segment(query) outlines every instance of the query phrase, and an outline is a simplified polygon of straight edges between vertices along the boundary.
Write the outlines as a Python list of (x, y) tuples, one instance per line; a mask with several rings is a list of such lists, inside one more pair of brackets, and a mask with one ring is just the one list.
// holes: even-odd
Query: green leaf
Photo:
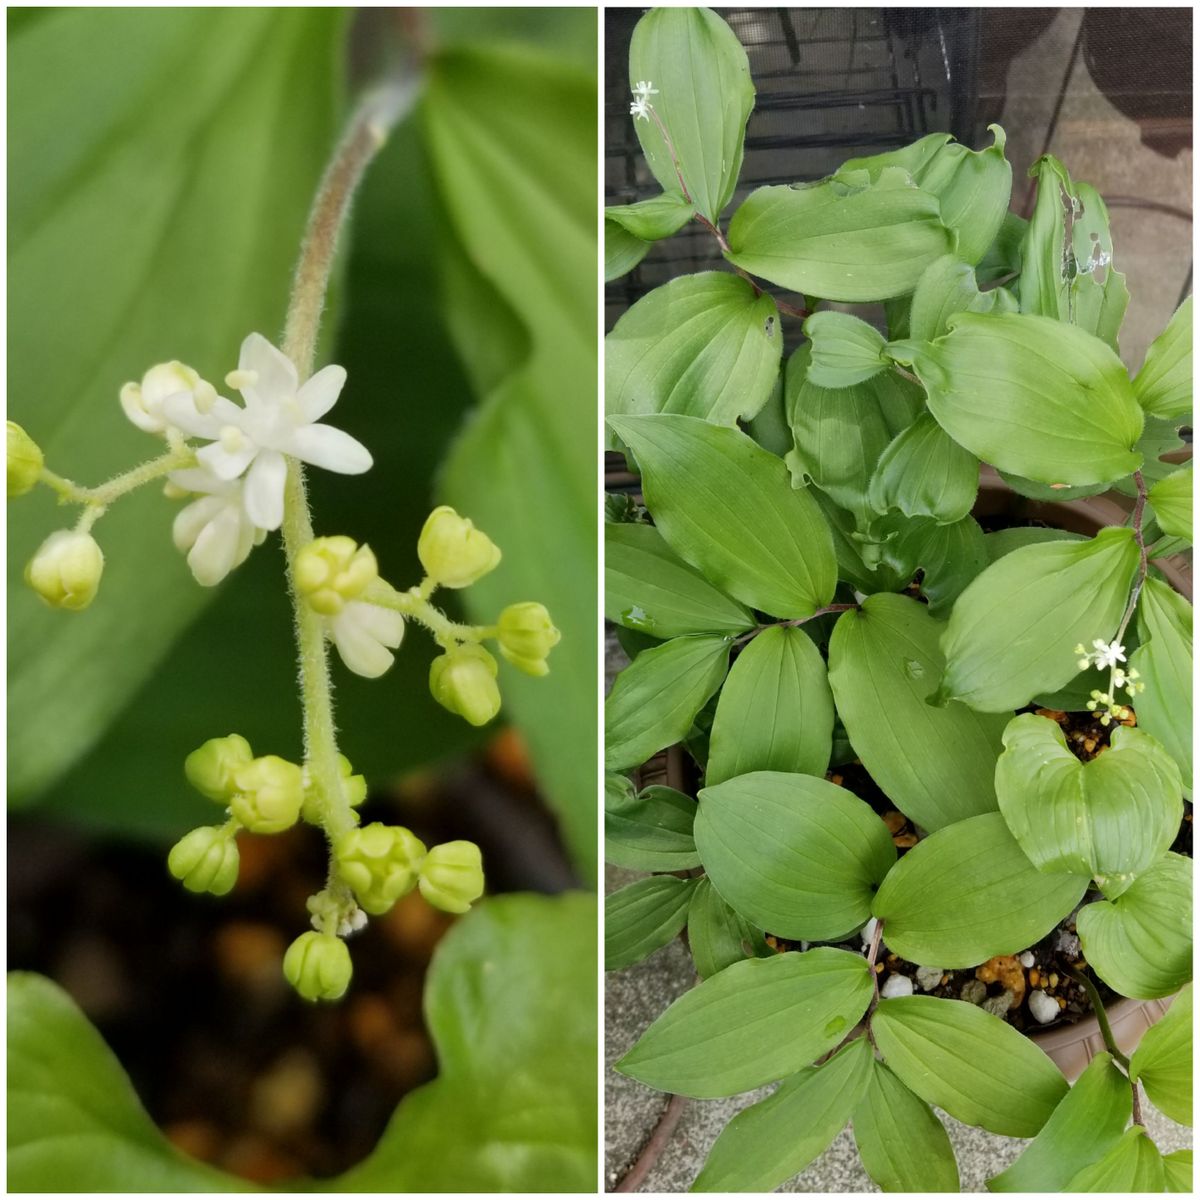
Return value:
[(873, 899), (872, 914), (885, 922), (885, 940), (890, 950), (919, 965), (955, 968), (975, 966), (993, 957), (1020, 952), (1050, 932), (1077, 904), (1090, 883), (1087, 875), (1041, 872), (1032, 865), (1008, 830), (1000, 813), (988, 813), (951, 824), (921, 841), (892, 868)]
[(679, 413), (730, 426), (754, 416), (768, 400), (778, 374), (783, 342), (775, 301), (766, 293), (758, 294), (747, 280), (726, 272), (712, 271), (678, 277), (646, 294), (622, 315), (605, 341), (605, 401), (607, 414)]
[(857, 756), (892, 803), (923, 828), (933, 831), (970, 816), (997, 810), (993, 778), (1006, 716), (979, 714), (954, 701), (939, 709), (925, 703), (944, 667), (938, 640), (942, 627), (916, 599), (885, 592), (867, 598), (859, 611), (847, 611), (838, 620), (829, 648), (829, 679), (839, 712)]
[(912, 185), (906, 172), (892, 168), (870, 182), (864, 172), (841, 173), (818, 183), (757, 188), (736, 210), (728, 227), (729, 261), (752, 274), (788, 289), (833, 301), (870, 302), (912, 292), (923, 270), (938, 258), (954, 250), (954, 236), (943, 224), (937, 197)]
[(754, 103), (755, 94), (746, 53), (730, 28), (717, 14), (706, 8), (655, 8), (641, 18), (634, 30), (629, 53), (629, 82), (650, 81), (657, 92), (648, 97), (670, 136), (675, 156), (654, 119), (632, 119), (650, 170), (667, 192), (679, 189), (675, 158), (695, 208), (714, 223), (733, 195), (741, 167), (745, 126)]
[(426, 982), (425, 1009), (439, 1059), (438, 1078), (404, 1097), (375, 1151), (361, 1164), (322, 1188), (348, 1192), (582, 1192), (596, 1186), (597, 1068), (595, 898), (580, 892), (560, 896), (508, 895), (488, 899), (456, 924), (439, 946)]
[(1187, 1126), (1192, 1126), (1192, 1091), (1193, 1069), (1192, 1038), (1193, 993), (1190, 983), (1175, 998), (1166, 1014), (1144, 1034), (1130, 1061), (1130, 1077), (1141, 1082), (1152, 1103), (1174, 1121)]
[(605, 971), (619, 970), (640, 961), (672, 941), (684, 927), (696, 882), (671, 875), (656, 875), (635, 882), (609, 895), (605, 904)]
[(1035, 1138), (1012, 1165), (986, 1182), (989, 1192), (1061, 1192), (1079, 1171), (1099, 1158), (1120, 1138), (1131, 1115), (1132, 1101), (1128, 1079), (1115, 1065), (1109, 1054), (1101, 1052), (1094, 1057)]
[(1022, 265), (1021, 257), (1028, 221), (1012, 211), (1006, 212), (999, 231), (991, 246), (976, 268), (976, 274), (979, 284), (984, 285), (1007, 279), (1020, 273)]
[(652, 242), (666, 238), (676, 233), (693, 217), (694, 209), (682, 199), (681, 195), (676, 190), (663, 192), (659, 195), (630, 205), (606, 207), (604, 211), (605, 220), (613, 222), (626, 230), (637, 239)]
[[(1000, 471), (999, 474), (1004, 483), (1020, 495), (1043, 501), (1058, 503), (1100, 494), (1110, 489), (1114, 485), (1107, 482), (1070, 486), (1062, 484), (1047, 484), (1028, 479), (1008, 471)], [(1135, 453), (1141, 451), (1142, 444), (1140, 440), (1135, 447)]]
[(1076, 541), (1085, 540), (1085, 535), (1065, 530), (1036, 526), (1008, 528), (987, 533), (984, 539), (989, 563), (993, 563), (1007, 554), (1026, 546), (1058, 541)]
[(646, 500), (661, 533), (673, 549), (723, 591), (753, 607), (780, 618), (808, 617), (832, 599), (837, 573), (831, 535), (815, 501), (805, 491), (792, 489), (784, 463), (737, 430), (715, 426), (690, 416), (658, 415), (610, 418), (609, 424), (633, 451), (641, 467)]
[(102, 1038), (67, 994), (52, 981), (33, 973), (15, 972), (8, 976), (8, 1187), (17, 1192), (222, 1192), (255, 1190), (253, 1186), (186, 1157), (168, 1142), (145, 1112), (125, 1072)]
[(1138, 564), (1138, 547), (1129, 528), (1107, 527), (1085, 542), (1045, 542), (1014, 550), (991, 565), (970, 584), (955, 603), (942, 643), (947, 666), (937, 699), (955, 698), (981, 711), (1001, 712), (1024, 706), (1034, 696), (1065, 686), (1078, 672), (1076, 644), (1111, 638), (1120, 621)]
[(755, 619), (747, 609), (709, 584), (702, 574), (677, 557), (655, 527), (643, 524), (605, 524), (605, 615), (614, 622), (663, 639), (694, 633), (741, 633), (753, 627)]
[(903, 522), (907, 527), (902, 533), (894, 553), (898, 560), (911, 562), (914, 569), (906, 574), (911, 578), (919, 566), (925, 572), (920, 587), (928, 602), (929, 613), (939, 620), (945, 619), (963, 591), (988, 566), (982, 529), (972, 516), (968, 516), (951, 524), (941, 525), (930, 519), (897, 517), (897, 523)]
[(1192, 470), (1190, 465), (1161, 479), (1150, 488), (1148, 497), (1161, 530), (1166, 534), (1184, 539), (1190, 543), (1192, 536)]
[(1077, 928), (1086, 959), (1098, 976), (1119, 994), (1137, 999), (1166, 997), (1192, 978), (1192, 861), (1176, 853), (1166, 853), (1160, 862), (1135, 880), (1128, 890), (1114, 901), (1104, 900), (1085, 905), (1077, 915)]
[(1090, 334), (1048, 318), (1027, 315), (958, 313), (948, 319), (949, 333), (930, 344), (909, 344), (907, 355), (926, 390), (929, 409), (948, 434), (977, 457), (1003, 470), (1043, 483), (1090, 484), (1116, 480), (1139, 468), (1143, 458), (1133, 450), (1143, 430), (1143, 416), (1122, 363), (1107, 345)]
[(823, 777), (829, 763), (833, 721), (833, 706), (824, 660), (804, 629), (774, 626), (755, 636), (735, 659), (719, 698), (711, 734), (706, 779), (708, 786), (754, 771), (793, 772)]
[(884, 344), (884, 337), (866, 322), (847, 314), (835, 311), (821, 311), (807, 318), (803, 326), (804, 334), (811, 340), (811, 358), (807, 377), (821, 388), (847, 388), (871, 378), (889, 366), (881, 354)]
[(872, 893), (895, 860), (895, 848), (886, 826), (867, 804), (836, 784), (809, 776), (759, 771), (701, 790), (694, 834), (703, 865), (714, 886), (739, 913), (761, 929), (792, 940), (832, 940), (860, 927), (869, 918)]
[(1048, 154), (1031, 166), (1029, 174), (1038, 180), (1036, 205), (1024, 239), (1019, 290), (1022, 312), (1040, 315), (1075, 326), (1100, 338), (1116, 349), (1117, 336), (1129, 297), (1124, 276), (1112, 267), (1113, 246), (1106, 208), (1097, 190), (1087, 183), (1074, 183), (1062, 163)]
[(616, 221), (606, 217), (604, 224), (604, 247), (605, 257), (604, 278), (607, 283), (624, 276), (641, 262), (650, 250), (650, 243), (636, 237)]
[(1067, 1081), (1048, 1056), (1014, 1027), (970, 1003), (921, 996), (881, 1000), (872, 1019), (872, 1033), (884, 1061), (900, 1081), (928, 1103), (937, 1106), (964, 1123), (1014, 1137), (1034, 1137), (1046, 1123), (1068, 1090)]
[(822, 947), (802, 953), (792, 952), (735, 963), (678, 998), (649, 1028), (615, 1067), (622, 1073), (659, 1090), (699, 1098), (728, 1097), (800, 1071), (841, 1041), (865, 1011), (872, 994), (871, 976), (863, 957), (846, 951)]
[(866, 1038), (857, 1038), (841, 1049), (825, 1065), (808, 1068), (785, 1080), (771, 1096), (737, 1113), (714, 1142), (704, 1166), (690, 1190), (696, 1192), (770, 1192), (805, 1168), (830, 1146), (855, 1109), (871, 1077), (873, 1054)]
[(907, 171), (916, 185), (939, 198), (942, 222), (957, 235), (957, 255), (972, 264), (983, 258), (1000, 231), (1009, 206), (1012, 176), (1011, 167), (1005, 157), (1005, 133), (999, 125), (989, 125), (988, 130), (993, 134), (994, 144), (981, 151), (974, 151), (953, 141), (948, 133), (931, 134), (900, 149), (869, 157), (849, 160), (841, 169), (841, 174), (856, 170), (867, 170), (873, 179), (890, 167), (899, 167)]
[[(42, 447), (51, 469), (83, 482), (99, 482), (158, 452), (151, 440), (126, 421), (116, 400), (119, 387), (157, 362), (178, 357), (216, 381), (233, 365), (241, 339), (255, 328), (273, 336), (280, 326), (307, 210), (334, 135), (339, 104), (343, 14), (331, 9), (227, 9), (210, 12), (167, 7), (147, 12), (110, 8), (58, 9), (23, 30), (10, 44), (9, 213), (9, 411)], [(97, 741), (215, 594), (197, 586), (170, 537), (171, 508), (152, 486), (124, 500), (95, 530), (107, 558), (103, 587), (94, 604), (81, 615), (50, 611), (21, 581), (22, 568), (40, 542), (65, 519), (47, 488), (21, 499), (9, 511), (9, 684), (15, 703), (9, 713), (9, 792), (20, 802), (42, 797)], [(353, 385), (337, 411), (354, 412)]]
[[(544, 679), (503, 668), (500, 682), (505, 708), (527, 739), (539, 784), (559, 818), (578, 869), (585, 879), (594, 877), (597, 858), (595, 796), (597, 772), (593, 717), (598, 696), (595, 633), (597, 592), (596, 509), (598, 470), (594, 448), (578, 431), (595, 419), (596, 291), (592, 286), (597, 262), (595, 123), (597, 96), (595, 74), (566, 65), (547, 53), (496, 46), (444, 50), (431, 61), (423, 125), (436, 177), (464, 255), (529, 332), (529, 352), (482, 397), (445, 463), (438, 496), (475, 520), (504, 551), (500, 566), (461, 594), (467, 615), (475, 623), (488, 625), (513, 600), (534, 599), (546, 604), (563, 636)], [(456, 310), (449, 319), (464, 330), (464, 355), (470, 357), (475, 323)], [(492, 322), (486, 308), (477, 321)]]
[(1163, 1163), (1165, 1178), (1165, 1187), (1168, 1192), (1192, 1193), (1194, 1189), (1193, 1166), (1193, 1153), (1191, 1149), (1183, 1149), (1163, 1156)]
[(971, 511), (978, 493), (979, 461), (954, 441), (929, 413), (923, 413), (883, 450), (869, 484), (868, 497), (871, 507), (880, 514), (896, 509), (908, 517), (931, 516), (940, 524), (950, 524), (965, 518)]
[(1146, 1192), (1162, 1192), (1166, 1183), (1162, 1158), (1142, 1126), (1134, 1125), (1098, 1160), (1078, 1172), (1067, 1184), (1064, 1190), (1070, 1192), (1135, 1193)]
[(857, 525), (862, 526), (874, 515), (867, 502), (868, 484), (880, 456), (891, 440), (915, 420), (922, 407), (919, 389), (889, 372), (849, 388), (832, 389), (820, 387), (810, 379), (808, 347), (802, 347), (788, 359), (786, 374), (786, 409), (795, 444), (785, 459), (797, 487), (809, 478), (839, 506), (855, 514)]
[(619, 674), (605, 705), (605, 769), (619, 770), (641, 764), (654, 753), (682, 739), (688, 732), (699, 709), (720, 686), (726, 674), (729, 652), (729, 639), (719, 636), (678, 637), (643, 652)]
[(1120, 726), (1113, 732), (1109, 750), (1084, 764), (1069, 748), (1059, 723), (1029, 712), (1016, 716), (1004, 730), (1004, 751), (996, 766), (995, 784), (1000, 810), (1010, 831), (1038, 870), (1093, 875), (1109, 899), (1117, 896), (1165, 853), (1176, 838), (1183, 815), (1180, 774), (1175, 763), (1154, 738), (1140, 729)]
[(1158, 417), (1173, 419), (1186, 417), (1192, 410), (1192, 297), (1188, 296), (1176, 311), (1164, 330), (1149, 346), (1141, 369), (1133, 381), (1134, 393), (1146, 413)]
[(916, 341), (929, 342), (946, 334), (949, 317), (959, 312), (981, 313), (1015, 311), (1017, 302), (1005, 288), (997, 288), (984, 293), (980, 293), (973, 267), (954, 254), (937, 260), (924, 271), (912, 296), (906, 336)]
[(622, 776), (608, 775), (606, 779), (605, 804), (605, 857), (608, 862), (631, 869), (649, 871), (679, 871), (699, 866), (699, 855), (695, 847), (692, 830), (696, 811), (696, 802), (688, 796), (669, 787), (651, 786), (636, 794), (631, 784)]
[(698, 880), (688, 913), (688, 940), (697, 973), (703, 978), (707, 978), (746, 958), (755, 957), (770, 957), (773, 953), (760, 930), (755, 929), (727, 904), (713, 886), (710, 880), (705, 877)]
[(1192, 659), (1192, 605), (1166, 584), (1151, 577), (1144, 584), (1136, 610), (1136, 629), (1140, 645), (1129, 657), (1129, 668), (1138, 670), (1146, 689), (1135, 698), (1139, 727), (1154, 736), (1172, 756), (1179, 767), (1189, 796), (1192, 771)]
[(869, 1086), (852, 1116), (855, 1141), (865, 1170), (883, 1191), (921, 1193), (958, 1192), (960, 1184), (953, 1148), (943, 1125), (928, 1105), (904, 1085), (889, 1068), (874, 1060)]

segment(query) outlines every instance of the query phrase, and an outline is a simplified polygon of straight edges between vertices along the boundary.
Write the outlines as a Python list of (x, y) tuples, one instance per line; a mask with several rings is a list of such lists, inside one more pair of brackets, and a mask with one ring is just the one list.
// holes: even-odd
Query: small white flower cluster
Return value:
[(241, 406), (221, 395), (189, 367), (175, 361), (150, 368), (140, 383), (125, 384), (120, 399), (127, 417), (140, 428), (175, 443), (194, 437), (209, 443), (196, 452), (197, 466), (170, 473), (170, 494), (199, 496), (179, 513), (172, 528), (175, 541), (200, 585), (213, 587), (245, 560), (251, 549), (282, 524), (288, 457), (343, 474), (361, 474), (372, 466), (371, 454), (354, 437), (319, 421), (337, 401), (347, 376), (342, 366), (326, 366), (301, 386), (295, 364), (261, 335), (253, 332), (242, 343), (237, 370), (226, 375), (226, 385), (242, 394)]
[(1084, 670), (1094, 664), (1097, 668), (1111, 670), (1109, 690), (1092, 689), (1086, 708), (1092, 712), (1098, 712), (1101, 725), (1108, 726), (1113, 720), (1124, 721), (1131, 715), (1131, 710), (1116, 699), (1116, 692), (1123, 689), (1131, 699), (1145, 689), (1145, 684), (1139, 681), (1140, 673), (1135, 669), (1126, 670), (1117, 664), (1126, 662), (1125, 648), (1117, 641), (1108, 643), (1101, 639), (1094, 639), (1092, 645), (1094, 650), (1088, 651), (1081, 643), (1075, 647), (1080, 670)]
[(630, 114), (636, 119), (650, 120), (650, 96), (659, 94), (650, 81), (640, 81), (633, 86), (632, 91), (634, 98), (630, 105)]

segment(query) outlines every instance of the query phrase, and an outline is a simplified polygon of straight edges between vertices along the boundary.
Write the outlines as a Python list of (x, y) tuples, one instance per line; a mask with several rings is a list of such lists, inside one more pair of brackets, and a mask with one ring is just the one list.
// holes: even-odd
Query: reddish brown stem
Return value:
[(613, 1190), (617, 1192), (637, 1192), (669, 1142), (687, 1105), (687, 1099), (679, 1095), (672, 1095), (658, 1123), (635, 1161)]
[(778, 627), (798, 627), (826, 614), (860, 608), (857, 603), (839, 603), (829, 605), (819, 609), (808, 617), (761, 625), (734, 641), (734, 648), (738, 647), (771, 628)]

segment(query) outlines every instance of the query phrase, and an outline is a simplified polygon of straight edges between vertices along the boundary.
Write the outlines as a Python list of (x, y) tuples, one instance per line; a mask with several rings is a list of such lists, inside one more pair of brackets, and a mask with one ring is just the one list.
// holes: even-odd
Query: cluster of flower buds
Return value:
[[(319, 892), (307, 902), (314, 929), (299, 936), (285, 955), (283, 973), (300, 995), (309, 1000), (334, 1000), (346, 992), (352, 973), (351, 957), (342, 939), (362, 929), (369, 915), (382, 915), (414, 888), (434, 907), (453, 914), (465, 913), (484, 891), (481, 851), (472, 842), (453, 841), (429, 848), (408, 829), (376, 822), (363, 826), (355, 825), (336, 839), (331, 850), (335, 885)], [(238, 831), (270, 835), (291, 828), (300, 819), (322, 826), (325, 815), (307, 769), (274, 755), (255, 756), (246, 738), (233, 734), (209, 740), (188, 756), (183, 767), (188, 780), (203, 796), (227, 808), (224, 824), (193, 829), (177, 842), (168, 855), (168, 870), (190, 891), (224, 896), (235, 886), (239, 872)], [(366, 799), (367, 784), (344, 756), (339, 756), (340, 785), (352, 811)]]
[(1126, 661), (1125, 647), (1117, 641), (1106, 642), (1102, 639), (1094, 639), (1090, 652), (1082, 643), (1075, 646), (1075, 653), (1079, 656), (1077, 664), (1082, 671), (1093, 665), (1100, 669), (1107, 669), (1111, 672), (1108, 690), (1093, 689), (1086, 706), (1089, 712), (1097, 713), (1100, 724), (1107, 726), (1114, 721), (1127, 721), (1132, 714), (1132, 710), (1116, 698), (1116, 693), (1123, 689), (1131, 700), (1145, 690), (1145, 683), (1140, 681), (1140, 674), (1136, 668), (1126, 669), (1118, 665)]
[(1097, 637), (1092, 643), (1093, 650), (1087, 650), (1082, 643), (1076, 645), (1074, 652), (1079, 656), (1077, 665), (1082, 672), (1093, 665), (1102, 670), (1114, 668), (1120, 663), (1125, 661), (1125, 647), (1116, 641), (1109, 643)]

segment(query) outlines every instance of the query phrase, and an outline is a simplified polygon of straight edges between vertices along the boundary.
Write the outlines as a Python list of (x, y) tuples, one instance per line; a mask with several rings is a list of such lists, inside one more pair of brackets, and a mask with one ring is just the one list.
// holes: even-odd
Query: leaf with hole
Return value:
[(1046, 1123), (1068, 1091), (1067, 1081), (1050, 1058), (1014, 1027), (970, 1003), (921, 996), (881, 1000), (872, 1020), (872, 1032), (884, 1062), (909, 1089), (964, 1123), (1014, 1137), (1033, 1138)]
[(702, 790), (694, 833), (703, 866), (718, 891), (744, 918), (767, 932), (794, 940), (833, 940), (862, 926), (869, 919), (872, 894), (895, 860), (895, 847), (886, 826), (867, 804), (843, 788), (812, 776), (759, 771)]
[(615, 1069), (656, 1089), (698, 1098), (714, 1098), (734, 1095), (798, 1072), (840, 1042), (865, 1012), (873, 991), (866, 960), (846, 951), (823, 947), (801, 953), (792, 952), (735, 963), (681, 996), (653, 1023)]
[(813, 497), (792, 487), (784, 463), (737, 430), (715, 426), (690, 416), (665, 415), (610, 417), (609, 424), (632, 449), (642, 470), (645, 498), (661, 533), (674, 550), (718, 588), (748, 605), (780, 618), (805, 618), (830, 602), (836, 585), (837, 570), (830, 531)]

